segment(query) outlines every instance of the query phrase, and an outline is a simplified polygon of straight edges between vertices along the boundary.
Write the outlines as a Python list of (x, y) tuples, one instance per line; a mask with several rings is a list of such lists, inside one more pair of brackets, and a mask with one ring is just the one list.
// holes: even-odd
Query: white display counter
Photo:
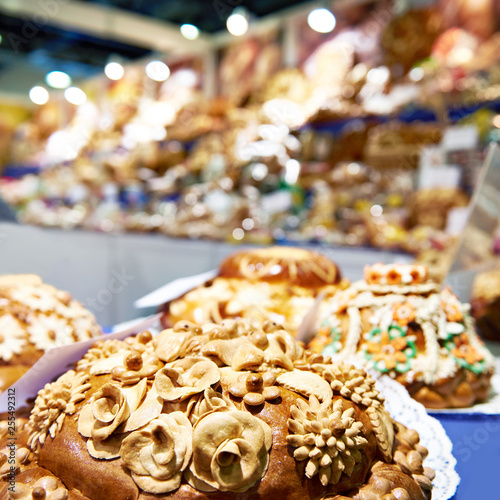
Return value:
[[(133, 301), (174, 279), (203, 272), (217, 267), (224, 257), (244, 247), (219, 242), (168, 238), (162, 235), (146, 234), (104, 234), (82, 231), (67, 231), (9, 224), (0, 224), (0, 274), (33, 273), (40, 275), (44, 281), (62, 289), (69, 291), (95, 314), (102, 325), (108, 326), (137, 317), (145, 313), (134, 308)], [(361, 279), (364, 264), (400, 262), (408, 262), (413, 259), (407, 255), (366, 249), (314, 246), (316, 250), (326, 254), (340, 266), (344, 276), (352, 280)]]

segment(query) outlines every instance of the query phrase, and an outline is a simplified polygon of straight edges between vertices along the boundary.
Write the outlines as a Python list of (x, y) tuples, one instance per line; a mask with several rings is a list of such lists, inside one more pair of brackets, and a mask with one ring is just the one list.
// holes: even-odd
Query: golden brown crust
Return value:
[(455, 408), (465, 408), (487, 399), (489, 395), (491, 387), (491, 383), (492, 371), (477, 375), (467, 370), (461, 369), (452, 377), (440, 380), (438, 383), (427, 386), (421, 382), (417, 383), (413, 383), (403, 382), (411, 396), (428, 408), (434, 409)]
[(22, 365), (17, 365), (13, 366), (0, 366), (0, 393), (3, 392), (20, 378), (29, 370), (30, 366)]
[(299, 248), (287, 247), (272, 247), (240, 252), (231, 255), (221, 263), (219, 276), (229, 278), (240, 278), (255, 281), (265, 281), (271, 283), (282, 282), (307, 288), (316, 288), (340, 283), (341, 279), (340, 271), (334, 262), (322, 254), (312, 251)]

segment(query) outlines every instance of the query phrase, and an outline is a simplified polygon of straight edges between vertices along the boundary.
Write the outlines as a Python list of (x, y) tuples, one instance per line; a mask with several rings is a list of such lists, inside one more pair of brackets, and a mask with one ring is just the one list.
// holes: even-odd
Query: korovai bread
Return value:
[(242, 251), (232, 254), (221, 263), (217, 277), (174, 300), (166, 306), (162, 321), (164, 327), (172, 326), (178, 321), (186, 319), (199, 324), (210, 322), (220, 323), (223, 319), (239, 317), (249, 319), (258, 324), (270, 319), (282, 325), (291, 333), (295, 335), (309, 310), (313, 307), (317, 295), (330, 296), (340, 287), (347, 285), (342, 279), (338, 266), (326, 256), (317, 252), (305, 249), (292, 247), (270, 247)]
[[(26, 500), (34, 498), (84, 500), (236, 499), (245, 500), (287, 499), (430, 500), (434, 472), (422, 464), (428, 452), (419, 442), (419, 434), (392, 420), (372, 377), (347, 363), (334, 363), (326, 357), (306, 351), (290, 334), (271, 321), (259, 329), (252, 328), (246, 320), (226, 320), (221, 324), (196, 325), (184, 320), (153, 338), (149, 331), (121, 340), (99, 340), (72, 369), (40, 390), (28, 421), (20, 422), (14, 480), (0, 468), (0, 496)], [(0, 424), (0, 463), (8, 456), (8, 426)], [(11, 496), (9, 486), (17, 492)]]
[(336, 360), (348, 360), (392, 377), (405, 386), (412, 397), (429, 408), (456, 408), (467, 407), (488, 397), (494, 368), (494, 358), (477, 335), (469, 305), (461, 303), (448, 286), (442, 289), (440, 285), (429, 279), (426, 266), (396, 264), (390, 265), (376, 264), (364, 268), (364, 279), (339, 292), (330, 300), (327, 314), (320, 318), (317, 335), (309, 345), (311, 349), (331, 356)]

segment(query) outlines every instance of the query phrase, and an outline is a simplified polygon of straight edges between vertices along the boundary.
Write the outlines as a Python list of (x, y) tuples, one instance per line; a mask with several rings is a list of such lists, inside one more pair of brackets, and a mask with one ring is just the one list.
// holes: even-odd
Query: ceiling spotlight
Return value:
[(148, 77), (155, 81), (162, 82), (168, 79), (170, 75), (170, 70), (168, 66), (164, 62), (160, 61), (152, 61), (147, 64), (145, 69)]
[(186, 39), (190, 40), (194, 40), (198, 38), (199, 34), (199, 29), (195, 26), (191, 24), (183, 24), (180, 28), (181, 33)]
[(234, 36), (241, 36), (245, 34), (248, 30), (249, 26), (248, 17), (248, 12), (243, 8), (236, 8), (227, 20), (226, 25), (229, 32), (231, 34)]
[(104, 72), (107, 77), (112, 80), (119, 80), (123, 77), (125, 73), (125, 69), (124, 68), (120, 63), (116, 62), (110, 62), (104, 67)]
[(40, 105), (42, 105), (48, 102), (49, 98), (49, 93), (44, 87), (38, 86), (34, 86), (29, 92), (29, 97), (31, 101), (35, 104)]
[(85, 103), (87, 98), (85, 92), (81, 89), (77, 87), (69, 87), (64, 91), (64, 96), (69, 103), (76, 105), (81, 105)]
[(52, 71), (46, 74), (45, 80), (48, 85), (54, 88), (59, 89), (65, 89), (71, 85), (72, 81), (71, 77), (67, 73), (60, 71)]
[(316, 31), (322, 33), (327, 33), (332, 32), (336, 25), (336, 21), (335, 17), (332, 12), (325, 8), (321, 8), (313, 10), (309, 13), (308, 18), (308, 23), (311, 28)]

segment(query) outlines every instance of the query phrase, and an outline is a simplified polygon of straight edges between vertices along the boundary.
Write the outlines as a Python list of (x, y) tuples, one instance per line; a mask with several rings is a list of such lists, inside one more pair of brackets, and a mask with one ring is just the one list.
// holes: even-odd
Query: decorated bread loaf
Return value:
[(428, 280), (426, 267), (421, 265), (376, 265), (365, 267), (364, 279), (339, 292), (330, 302), (328, 314), (322, 318), (319, 333), (310, 345), (312, 349), (334, 357), (339, 360), (349, 360), (390, 376), (405, 385), (412, 396), (429, 408), (467, 407), (488, 397), (494, 364), (494, 359), (475, 332), (473, 320), (469, 313), (469, 305), (461, 303), (448, 287), (440, 291), (440, 285)]
[(100, 335), (100, 329), (93, 315), (78, 302), (72, 299), (70, 294), (43, 283), (37, 275), (9, 275), (0, 277), (0, 392), (2, 392), (19, 378), (50, 348), (86, 339)]
[(183, 318), (201, 324), (208, 322), (219, 322), (226, 318), (244, 317), (260, 323), (269, 319), (285, 326), (291, 333), (295, 334), (307, 313), (313, 305), (315, 297), (322, 292), (328, 296), (333, 294), (341, 284), (341, 278), (339, 270), (335, 263), (325, 256), (316, 252), (298, 248), (282, 247), (271, 247), (240, 252), (230, 256), (221, 263), (218, 277), (210, 282), (191, 291), (169, 304), (163, 319), (164, 326), (171, 326)]
[[(20, 423), (14, 478), (1, 468), (0, 498), (6, 498), (11, 487), (15, 492), (10, 498), (118, 500), (191, 499), (287, 499), (430, 500), (434, 472), (422, 465), (428, 451), (419, 443), (419, 434), (393, 421), (384, 407), (384, 401), (370, 376), (348, 364), (334, 364), (327, 358), (304, 350), (289, 333), (269, 321), (260, 330), (250, 328), (245, 320), (227, 320), (220, 324), (208, 324), (201, 327), (185, 321), (153, 338), (147, 331), (125, 340), (99, 340), (74, 367), (39, 392), (27, 424)], [(8, 454), (8, 426), (0, 427), (2, 454)]]

